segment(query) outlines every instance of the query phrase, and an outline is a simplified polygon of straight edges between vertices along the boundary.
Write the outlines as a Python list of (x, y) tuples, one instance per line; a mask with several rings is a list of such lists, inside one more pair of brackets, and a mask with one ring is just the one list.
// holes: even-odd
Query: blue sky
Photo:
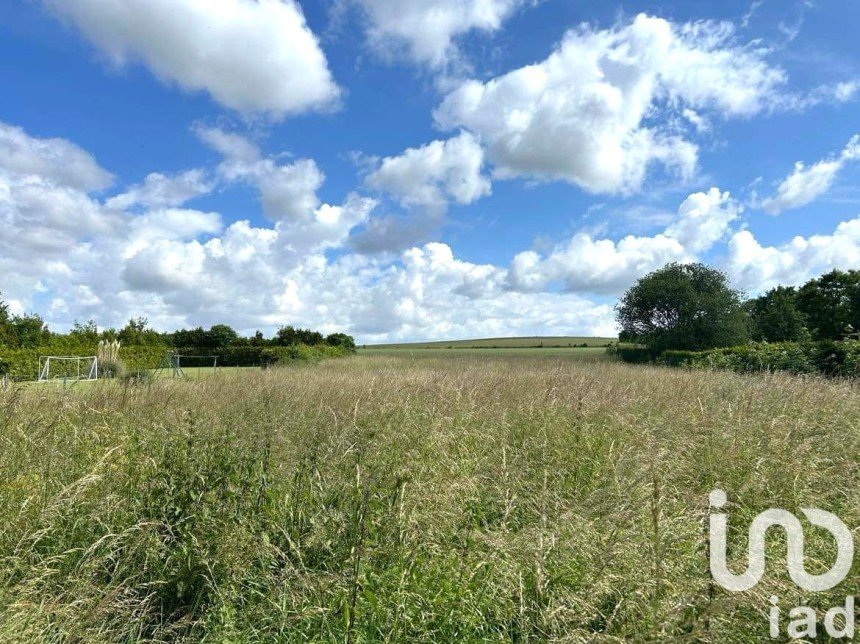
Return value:
[(669, 261), (705, 261), (724, 269), (735, 285), (753, 295), (776, 284), (796, 284), (831, 268), (860, 268), (860, 122), (860, 59), (854, 30), (860, 16), (856, 3), (795, 1), (604, 2), (576, 0), (36, 0), (0, 4), (0, 290), (16, 312), (39, 312), (57, 329), (92, 317), (105, 327), (142, 314), (160, 329), (227, 322), (247, 332), (292, 324), (353, 333), (362, 342), (542, 334), (608, 334), (614, 331), (612, 305), (634, 280)]

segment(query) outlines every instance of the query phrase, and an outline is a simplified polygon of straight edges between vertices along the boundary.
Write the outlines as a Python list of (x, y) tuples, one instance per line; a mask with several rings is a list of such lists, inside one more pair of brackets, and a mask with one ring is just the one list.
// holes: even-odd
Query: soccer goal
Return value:
[(168, 356), (170, 374), (174, 377), (185, 377), (188, 375), (197, 375), (210, 372), (215, 373), (218, 369), (218, 356), (214, 355), (182, 355), (174, 353)]
[(93, 381), (98, 379), (98, 358), (94, 356), (78, 357), (47, 356), (39, 358), (39, 382), (47, 382), (53, 380), (62, 380), (70, 382), (87, 381)]

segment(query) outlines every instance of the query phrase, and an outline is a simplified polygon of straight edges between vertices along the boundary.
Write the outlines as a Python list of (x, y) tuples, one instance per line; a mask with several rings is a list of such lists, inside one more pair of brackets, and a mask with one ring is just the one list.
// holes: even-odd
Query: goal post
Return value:
[(98, 358), (94, 356), (45, 356), (39, 358), (39, 369), (38, 382), (47, 382), (53, 380), (63, 380), (72, 382), (85, 381), (94, 381), (98, 379)]
[(161, 367), (157, 371), (161, 373), (167, 373), (170, 377), (181, 378), (186, 377), (186, 370), (197, 373), (211, 370), (214, 374), (219, 368), (218, 359), (218, 355), (187, 355), (170, 352), (165, 357)]

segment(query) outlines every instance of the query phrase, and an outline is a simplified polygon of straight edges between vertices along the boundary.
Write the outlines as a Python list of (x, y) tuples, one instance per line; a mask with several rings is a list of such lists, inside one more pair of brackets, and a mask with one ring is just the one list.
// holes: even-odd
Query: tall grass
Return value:
[[(860, 525), (860, 401), (856, 384), (801, 377), (677, 371), (555, 357), (486, 355), (366, 356), (266, 372), (228, 373), (210, 379), (137, 385), (110, 383), (66, 391), (29, 387), (0, 392), (0, 641), (55, 642), (179, 641), (626, 641), (767, 641), (767, 597), (825, 608), (860, 586), (857, 571), (831, 593), (805, 597), (790, 583), (779, 547), (759, 588), (735, 596), (709, 583), (706, 530), (708, 493), (719, 485), (732, 498), (732, 558), (743, 558), (746, 527), (753, 516), (767, 507), (820, 507), (833, 511), (852, 527)], [(807, 530), (808, 569), (827, 569), (834, 553), (827, 535)]]

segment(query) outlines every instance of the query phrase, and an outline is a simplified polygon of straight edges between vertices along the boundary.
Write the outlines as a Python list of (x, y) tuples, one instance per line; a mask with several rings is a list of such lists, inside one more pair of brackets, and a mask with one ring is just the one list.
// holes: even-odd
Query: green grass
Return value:
[(608, 359), (605, 348), (599, 347), (576, 348), (550, 347), (543, 348), (525, 347), (518, 348), (514, 347), (488, 348), (466, 347), (459, 348), (423, 347), (414, 348), (407, 345), (387, 347), (359, 349), (358, 354), (370, 357), (390, 356), (422, 360), (429, 358), (453, 358), (472, 357), (478, 359), (492, 359), (502, 357), (536, 357), (555, 358), (582, 361), (604, 361)]
[[(777, 593), (786, 608), (804, 602), (824, 610), (860, 587), (860, 570), (834, 591), (803, 597), (787, 576), (783, 552), (775, 539), (763, 584), (748, 593), (730, 594), (711, 586), (706, 555), (707, 496), (717, 485), (728, 491), (732, 503), (731, 557), (740, 564), (750, 519), (765, 508), (823, 507), (853, 527), (860, 525), (860, 400), (856, 384), (782, 375), (747, 376), (630, 366), (568, 353), (435, 351), (424, 353), (367, 353), (348, 359), (272, 370), (222, 373), (223, 377), (158, 381), (141, 387), (99, 383), (65, 392), (54, 388), (18, 387), (0, 394), (0, 642), (129, 642), (133, 641), (288, 642), (767, 641), (767, 598)], [(807, 529), (806, 554), (810, 571), (829, 568), (833, 547), (825, 532)]]
[(526, 337), (496, 338), (416, 343), (369, 345), (363, 347), (369, 350), (400, 349), (426, 349), (430, 348), (477, 349), (544, 348), (575, 348), (584, 345), (591, 347), (605, 347), (613, 342), (617, 342), (617, 338), (599, 337), (557, 336), (553, 337)]

